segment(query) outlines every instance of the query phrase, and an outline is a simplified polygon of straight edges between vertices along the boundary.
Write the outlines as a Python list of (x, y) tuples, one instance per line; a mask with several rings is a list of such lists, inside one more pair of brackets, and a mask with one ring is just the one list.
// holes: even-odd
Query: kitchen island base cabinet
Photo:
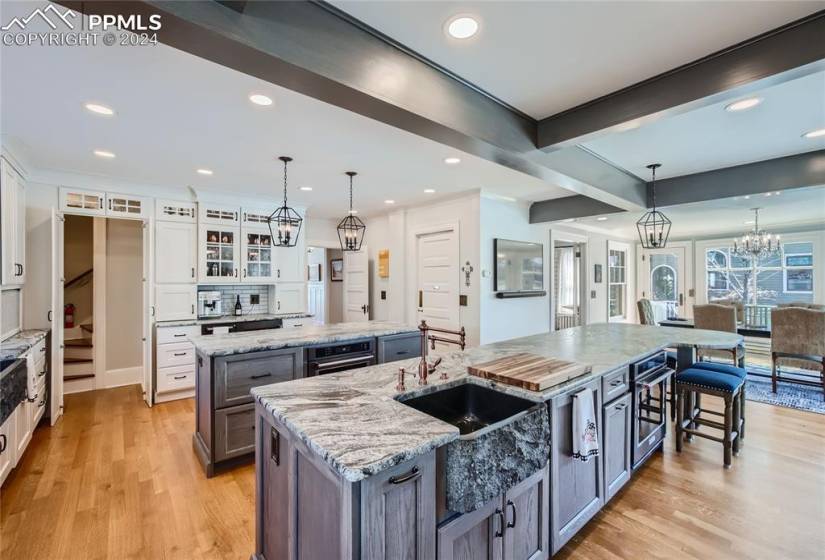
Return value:
[[(569, 392), (555, 397), (549, 402), (552, 429), (551, 476), (551, 539), (553, 555), (562, 548), (603, 506), (603, 462), (601, 457), (592, 457), (586, 462), (573, 456), (572, 433), (573, 409), (574, 394), (585, 388), (593, 391), (595, 414), (602, 415), (601, 391), (601, 380), (598, 378)], [(599, 447), (603, 452), (603, 434), (598, 431)], [(602, 424), (597, 417), (597, 426)]]
[(604, 449), (603, 453), (605, 486), (604, 491), (605, 504), (630, 480), (632, 468), (631, 451), (631, 394), (627, 394), (603, 406), (603, 435)]
[(258, 560), (307, 560), (311, 559), (374, 560), (395, 558), (409, 560), (435, 560), (435, 456), (433, 452), (393, 467), (359, 482), (348, 482), (273, 419), (271, 414), (257, 403), (256, 434), (256, 550), (254, 557)]
[(438, 560), (541, 560), (549, 558), (549, 469), (545, 467), (518, 484), (501, 496), (490, 501), (477, 510), (460, 516), (446, 523), (438, 529)]

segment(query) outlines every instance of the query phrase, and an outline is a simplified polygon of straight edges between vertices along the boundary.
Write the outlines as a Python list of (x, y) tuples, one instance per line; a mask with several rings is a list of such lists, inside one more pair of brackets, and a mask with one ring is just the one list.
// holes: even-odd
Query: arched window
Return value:
[(722, 251), (714, 249), (707, 250), (707, 265), (708, 269), (713, 269), (717, 268), (722, 269), (727, 269), (728, 264), (727, 262), (728, 258), (726, 253)]
[(678, 289), (676, 271), (672, 266), (663, 264), (655, 267), (651, 270), (651, 279), (650, 283), (653, 301), (676, 301)]

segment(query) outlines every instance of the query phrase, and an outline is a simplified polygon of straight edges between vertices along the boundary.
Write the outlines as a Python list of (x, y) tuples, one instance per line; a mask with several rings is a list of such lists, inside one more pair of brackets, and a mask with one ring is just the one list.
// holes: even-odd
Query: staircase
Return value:
[(83, 336), (79, 338), (64, 340), (64, 360), (63, 375), (64, 381), (72, 381), (91, 378), (94, 378), (94, 353), (92, 336), (93, 332), (93, 325), (89, 324), (87, 325), (80, 325), (80, 329)]

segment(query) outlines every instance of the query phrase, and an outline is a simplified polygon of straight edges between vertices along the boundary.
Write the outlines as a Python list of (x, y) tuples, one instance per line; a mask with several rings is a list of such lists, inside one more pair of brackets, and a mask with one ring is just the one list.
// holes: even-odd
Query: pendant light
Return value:
[(636, 224), (642, 246), (646, 249), (651, 249), (664, 248), (667, 242), (672, 223), (662, 212), (656, 210), (655, 187), (656, 170), (662, 165), (658, 163), (645, 166), (651, 170), (652, 176), (651, 188), (652, 190), (652, 210), (646, 213), (638, 220)]
[(280, 247), (295, 247), (298, 241), (303, 219), (297, 211), (287, 205), (287, 164), (292, 161), (292, 157), (282, 156), (278, 158), (283, 162), (284, 168), (284, 178), (283, 205), (274, 211), (267, 219), (273, 246)]
[(339, 240), (342, 251), (359, 251), (365, 234), (366, 226), (354, 213), (352, 200), (353, 178), (357, 173), (353, 171), (349, 171), (345, 174), (349, 176), (349, 197), (350, 207), (348, 215), (341, 220), (337, 227)]

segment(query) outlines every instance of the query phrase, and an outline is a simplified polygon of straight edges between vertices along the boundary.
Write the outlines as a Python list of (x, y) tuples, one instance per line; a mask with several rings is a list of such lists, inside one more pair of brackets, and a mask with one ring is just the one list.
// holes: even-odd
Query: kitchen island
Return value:
[[(682, 363), (690, 361), (696, 348), (724, 348), (742, 344), (738, 334), (621, 324), (598, 324), (512, 340), (442, 355), (442, 362), (424, 387), (408, 376), (404, 390), (397, 389), (399, 367), (415, 372), (417, 359), (255, 388), (256, 412), (257, 559), (279, 558), (487, 558), (487, 554), (467, 555), (469, 550), (488, 550), (490, 557), (519, 560), (545, 558), (563, 546), (619, 490), (645, 458), (662, 446), (665, 394), (659, 394), (661, 437), (639, 442), (652, 447), (638, 449), (640, 462), (634, 465), (631, 438), (632, 368), (658, 361), (666, 347), (678, 347)], [(467, 437), (456, 426), (403, 404), (422, 396), (444, 392), (467, 385), (493, 390), (503, 397), (518, 397), (528, 403), (544, 403), (547, 453), (544, 467), (532, 473), (521, 472), (513, 479), (512, 456), (494, 452), (503, 441), (520, 462), (531, 464), (535, 458), (530, 449), (542, 449), (542, 442), (530, 440), (542, 433), (533, 421), (524, 424), (529, 433), (518, 434), (522, 421), (540, 417), (530, 408)], [(593, 366), (589, 374), (536, 393), (467, 375), (467, 366), (523, 352), (573, 361)], [(573, 394), (584, 389), (592, 390), (599, 424), (600, 456), (587, 462), (572, 458), (570, 433)], [(449, 469), (464, 468), (481, 493), (493, 487), (498, 494), (473, 511), (463, 511), (449, 500), (450, 488), (458, 482)], [(473, 443), (479, 434), (489, 440), (471, 448), (479, 459), (467, 465), (455, 460), (456, 443)], [(508, 484), (495, 484), (498, 472), (507, 472)]]
[(193, 447), (208, 477), (214, 476), (216, 466), (230, 466), (252, 461), (254, 450), (254, 403), (250, 390), (260, 385), (290, 381), (418, 355), (420, 351), (420, 335), (417, 327), (393, 322), (371, 321), (367, 322), (326, 325), (310, 324), (298, 327), (186, 337), (196, 349), (196, 430), (193, 436)]

